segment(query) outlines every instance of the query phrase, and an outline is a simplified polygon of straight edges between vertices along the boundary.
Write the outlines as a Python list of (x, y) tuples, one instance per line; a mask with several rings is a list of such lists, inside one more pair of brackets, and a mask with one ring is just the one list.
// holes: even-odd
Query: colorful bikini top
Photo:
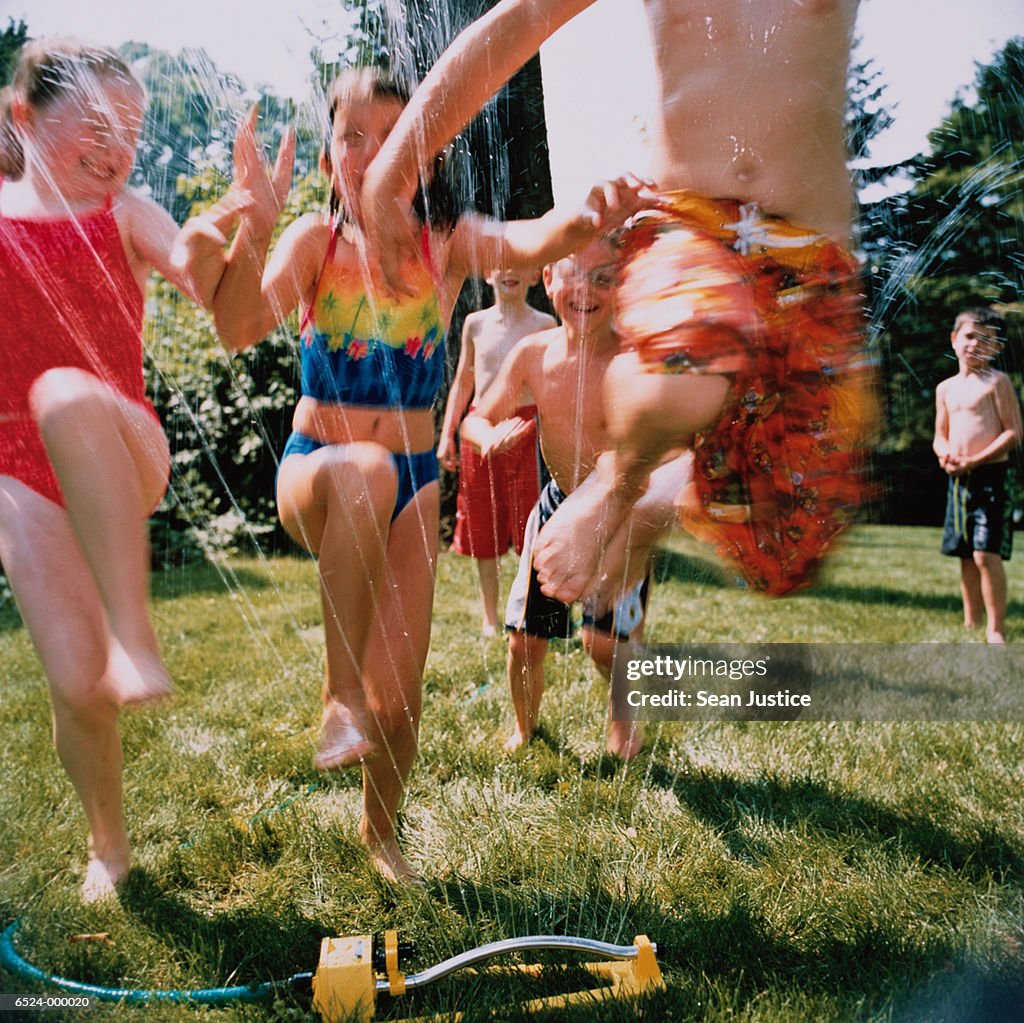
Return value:
[(28, 393), (35, 380), (50, 368), (71, 366), (91, 372), (136, 401), (144, 398), (142, 343), (143, 296), (128, 264), (109, 197), (100, 208), (80, 215), (55, 218), (0, 217), (0, 294), (2, 301), (0, 327), (0, 415), (29, 416)]
[(300, 334), (302, 394), (328, 403), (425, 410), (433, 405), (443, 377), (445, 328), (440, 309), (438, 281), (430, 254), (428, 229), (424, 226), (422, 237), (423, 262), (407, 267), (404, 279), (415, 295), (394, 300), (371, 293), (360, 267), (335, 263), (339, 225), (333, 225), (325, 261), (312, 302), (303, 319)]

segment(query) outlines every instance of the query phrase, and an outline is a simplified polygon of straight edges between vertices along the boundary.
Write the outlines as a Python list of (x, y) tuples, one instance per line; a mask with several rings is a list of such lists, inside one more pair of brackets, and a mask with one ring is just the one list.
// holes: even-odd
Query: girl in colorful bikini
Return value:
[(223, 268), (223, 235), (236, 197), (179, 231), (169, 215), (150, 200), (126, 190), (144, 110), (144, 89), (114, 52), (70, 42), (41, 40), (23, 49), (13, 83), (0, 102), (0, 360), (0, 558), (49, 682), (57, 750), (82, 802), (89, 828), (88, 865), (82, 891), (88, 901), (110, 894), (129, 867), (130, 854), (121, 801), (121, 746), (116, 720), (120, 706), (159, 699), (169, 692), (169, 681), (147, 613), (148, 547), (145, 522), (163, 496), (169, 473), (168, 444), (143, 387), (141, 331), (145, 282), (153, 266), (195, 300), (209, 304)]
[(391, 293), (366, 273), (359, 197), (363, 175), (403, 109), (408, 95), (395, 83), (367, 67), (344, 71), (328, 90), (329, 134), (322, 160), (332, 188), (332, 214), (306, 214), (287, 227), (264, 266), (273, 225), (289, 188), (290, 156), (283, 147), (272, 175), (265, 171), (252, 132), (235, 146), (236, 186), (252, 197), (253, 206), (244, 214), (214, 306), (224, 346), (234, 351), (253, 345), (301, 305), (300, 345), (302, 393), (277, 476), (277, 504), (288, 534), (317, 557), (326, 635), (326, 661), (321, 742), (313, 764), (323, 770), (362, 765), (364, 796), (360, 835), (375, 867), (388, 878), (410, 880), (416, 876), (395, 841), (395, 818), (418, 741), (422, 676), (429, 643), (438, 532), (439, 504), (433, 408), (443, 377), (445, 332), (460, 288), (473, 267), (536, 266), (573, 250), (624, 219), (642, 203), (643, 185), (632, 176), (594, 187), (583, 206), (569, 212), (554, 210), (538, 220), (503, 224), (475, 214), (454, 215), (433, 181), (421, 189), (419, 215), (407, 208), (394, 210), (417, 236), (418, 258), (404, 265), (402, 296)]

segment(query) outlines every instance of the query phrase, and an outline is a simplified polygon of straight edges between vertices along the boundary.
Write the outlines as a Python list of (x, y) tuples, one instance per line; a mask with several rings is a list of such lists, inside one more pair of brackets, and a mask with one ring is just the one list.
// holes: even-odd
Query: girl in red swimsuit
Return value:
[(89, 859), (82, 895), (90, 901), (110, 894), (129, 867), (130, 851), (122, 811), (118, 710), (123, 705), (158, 699), (169, 692), (169, 681), (147, 613), (148, 565), (147, 518), (162, 498), (170, 472), (167, 440), (143, 389), (141, 334), (144, 284), (152, 266), (196, 300), (210, 303), (224, 265), (220, 245), (230, 203), (181, 231), (154, 202), (125, 190), (143, 117), (144, 90), (114, 52), (63, 41), (38, 41), (23, 49), (13, 84), (0, 103), (0, 373), (0, 557), (50, 685), (56, 747), (83, 804), (89, 828)]

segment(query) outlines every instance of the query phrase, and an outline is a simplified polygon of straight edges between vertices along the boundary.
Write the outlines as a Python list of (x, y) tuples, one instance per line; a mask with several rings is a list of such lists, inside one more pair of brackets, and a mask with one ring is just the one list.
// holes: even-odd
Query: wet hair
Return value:
[(972, 321), (979, 326), (987, 327), (997, 334), (1000, 340), (1005, 337), (1006, 323), (1005, 318), (989, 306), (978, 306), (965, 308), (958, 313), (955, 319), (953, 327), (953, 334), (957, 333), (962, 325), (968, 321)]
[(12, 119), (12, 103), (19, 98), (35, 111), (42, 110), (59, 99), (80, 90), (87, 76), (111, 76), (134, 84), (142, 92), (143, 87), (127, 65), (114, 51), (105, 48), (86, 45), (71, 39), (44, 39), (27, 43), (20, 52), (12, 84), (0, 92), (0, 177), (17, 181), (24, 172), (24, 151)]
[[(325, 138), (324, 151), (326, 165), (330, 169), (330, 146), (336, 117), (344, 115), (348, 107), (380, 100), (397, 102), (404, 107), (409, 102), (410, 92), (398, 81), (381, 68), (368, 66), (347, 68), (339, 73), (329, 86), (327, 94), (329, 128)], [(459, 212), (456, 208), (452, 192), (447, 183), (444, 155), (440, 154), (434, 159), (429, 180), (420, 182), (413, 205), (420, 219), (434, 226), (451, 227), (458, 218)], [(331, 214), (338, 214), (341, 200), (332, 189), (330, 200)]]

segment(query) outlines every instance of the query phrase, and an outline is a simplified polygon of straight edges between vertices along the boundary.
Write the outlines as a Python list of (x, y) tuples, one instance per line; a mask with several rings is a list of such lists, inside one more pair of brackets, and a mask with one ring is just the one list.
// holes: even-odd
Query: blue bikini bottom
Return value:
[[(405, 454), (390, 453), (398, 478), (398, 488), (395, 506), (391, 518), (393, 523), (420, 489), (438, 478), (438, 466), (435, 449)], [(292, 432), (287, 442), (281, 460), (282, 464), (289, 455), (296, 454), (308, 455), (328, 445), (299, 432)]]

